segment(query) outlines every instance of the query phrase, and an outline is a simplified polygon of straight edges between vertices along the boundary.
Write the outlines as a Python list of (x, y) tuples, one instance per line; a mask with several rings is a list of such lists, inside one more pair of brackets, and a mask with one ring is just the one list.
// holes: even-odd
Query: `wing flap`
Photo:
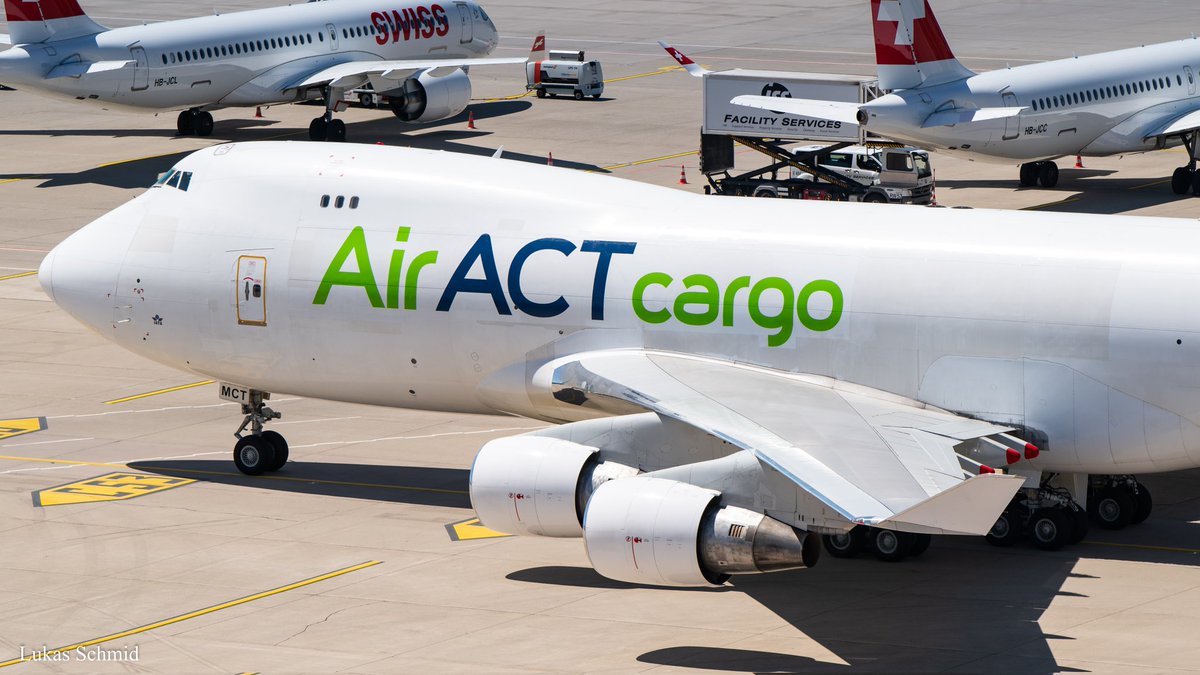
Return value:
[(859, 104), (854, 103), (808, 99), (786, 98), (751, 95), (742, 95), (733, 98), (730, 103), (747, 107), (763, 109), (779, 113), (792, 114), (818, 119), (830, 120), (858, 126)]
[(963, 481), (895, 515), (873, 523), (876, 527), (934, 534), (950, 532), (978, 535), (986, 535), (1018, 489), (1024, 485), (1023, 477), (1012, 475), (986, 474)]

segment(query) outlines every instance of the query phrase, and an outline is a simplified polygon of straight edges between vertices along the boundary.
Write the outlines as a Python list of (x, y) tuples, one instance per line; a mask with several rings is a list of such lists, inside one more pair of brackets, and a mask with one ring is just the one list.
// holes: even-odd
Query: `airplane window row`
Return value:
[[(1150, 91), (1167, 89), (1172, 87), (1171, 76), (1103, 87), (1060, 95), (1036, 98), (1031, 101), (1031, 108), (1036, 111), (1059, 108), (1122, 97)], [(1179, 74), (1175, 75), (1176, 84), (1182, 86), (1182, 78)]]
[[(360, 26), (342, 29), (342, 36), (347, 39), (354, 37), (364, 37), (377, 35), (381, 32), (374, 24), (366, 26)], [(410, 25), (406, 18), (401, 18), (399, 25), (395, 24), (393, 18), (384, 15), (387, 22), (394, 32), (401, 30), (408, 30), (415, 29), (416, 25)], [(416, 19), (412, 24), (420, 24), (425, 28), (434, 29), (434, 20), (430, 19)], [(444, 27), (448, 27), (448, 19), (440, 19), (436, 22)]]
[[(171, 64), (198, 61), (235, 55), (255, 53), (269, 50), (310, 44), (314, 42), (313, 35), (308, 33), (215, 46), (205, 47), (175, 52), (168, 52), (161, 55), (163, 64)], [(324, 42), (323, 34), (318, 32), (317, 41)]]
[(173, 169), (161, 175), (153, 187), (157, 187), (166, 186), (176, 188), (182, 191), (187, 191), (189, 187), (192, 176), (192, 172), (180, 171)]
[[(334, 208), (340, 209), (346, 206), (351, 209), (357, 209), (359, 205), (359, 196), (354, 196), (350, 197), (347, 205), (347, 199), (340, 195), (332, 198), (332, 204)], [(321, 195), (320, 204), (321, 208), (328, 208), (331, 204), (331, 195)]]

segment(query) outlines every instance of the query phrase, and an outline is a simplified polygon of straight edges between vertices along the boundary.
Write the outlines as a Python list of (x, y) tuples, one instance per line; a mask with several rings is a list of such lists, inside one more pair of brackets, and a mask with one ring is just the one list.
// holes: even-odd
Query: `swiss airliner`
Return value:
[(370, 83), (377, 93), (388, 96), (393, 113), (406, 122), (426, 122), (452, 117), (465, 109), (471, 96), (470, 65), (524, 64), (523, 58), (489, 58), (498, 41), (497, 30), (487, 12), (472, 0), (420, 1), (352, 0), (318, 1), (288, 6), (109, 29), (90, 19), (75, 0), (4, 0), (10, 34), (2, 37), (14, 46), (0, 53), (0, 83), (81, 101), (159, 111), (179, 110), (177, 132), (207, 136), (213, 129), (211, 110), (323, 99), (327, 110), (309, 124), (310, 140), (342, 141), (346, 134), (344, 121), (333, 118), (347, 91)]
[(1187, 164), (1173, 171), (1172, 188), (1176, 194), (1200, 193), (1200, 175), (1197, 170), (1197, 131), (1200, 127), (1200, 96), (1197, 92), (1197, 78), (1200, 73), (1200, 41), (1193, 35), (1187, 39), (975, 74), (956, 59), (927, 0), (870, 0), (880, 87), (892, 92), (863, 105), (836, 102), (754, 96), (737, 96), (734, 103), (770, 110), (863, 125), (869, 131), (897, 141), (986, 160), (1020, 161), (1020, 184), (1054, 187), (1060, 173), (1053, 159), (1064, 156), (1104, 156), (1140, 152), (1183, 145), (1189, 153)]

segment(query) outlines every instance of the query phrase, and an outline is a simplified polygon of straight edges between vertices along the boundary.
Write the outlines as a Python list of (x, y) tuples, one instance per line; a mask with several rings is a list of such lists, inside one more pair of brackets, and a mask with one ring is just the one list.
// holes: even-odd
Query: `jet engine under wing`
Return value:
[(1170, 136), (1200, 129), (1200, 110), (1193, 110), (1166, 123), (1152, 130), (1143, 137), (1147, 138), (1151, 138), (1159, 136)]
[(1024, 481), (1020, 476), (970, 475), (963, 471), (953, 448), (964, 440), (1003, 434), (1012, 429), (952, 414), (879, 391), (822, 378), (771, 371), (708, 358), (637, 350), (615, 350), (583, 353), (551, 362), (551, 388), (557, 400), (616, 413), (629, 413), (629, 404), (684, 422), (749, 452), (849, 521), (879, 527), (929, 533), (986, 534)]
[(1027, 108), (1021, 107), (1005, 107), (1003, 108), (953, 109), (933, 113), (922, 123), (922, 128), (957, 125), (1018, 116)]
[(300, 89), (340, 82), (348, 86), (356, 86), (361, 83), (370, 75), (401, 81), (408, 78), (415, 71), (447, 67), (451, 68), (484, 65), (522, 64), (527, 62), (527, 58), (519, 57), (499, 58), (447, 59), (353, 61), (330, 66), (300, 78), (283, 89)]
[(733, 98), (730, 103), (748, 107), (764, 109), (779, 113), (793, 114), (812, 118), (836, 121), (857, 125), (858, 119), (859, 104), (854, 103), (809, 99), (787, 98), (752, 95), (742, 95)]

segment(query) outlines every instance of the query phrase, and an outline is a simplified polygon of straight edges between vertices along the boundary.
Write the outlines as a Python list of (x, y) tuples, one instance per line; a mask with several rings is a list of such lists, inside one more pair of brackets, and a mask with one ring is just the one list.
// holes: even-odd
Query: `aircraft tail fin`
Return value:
[(547, 56), (545, 30), (539, 30), (534, 39), (528, 61), (532, 63), (546, 60)]
[(78, 37), (105, 32), (107, 28), (93, 21), (83, 10), (76, 0), (3, 0), (12, 44), (34, 43)]
[(975, 74), (956, 59), (927, 0), (871, 0), (871, 8), (880, 87), (886, 90), (907, 89), (946, 83), (964, 79)]

